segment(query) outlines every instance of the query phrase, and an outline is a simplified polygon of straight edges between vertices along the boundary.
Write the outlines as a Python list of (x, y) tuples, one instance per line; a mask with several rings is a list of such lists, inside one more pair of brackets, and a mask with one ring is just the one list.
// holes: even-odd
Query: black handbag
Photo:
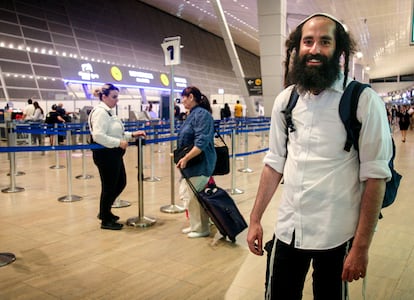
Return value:
[[(179, 148), (175, 149), (173, 153), (174, 163), (177, 164), (179, 160), (183, 158), (188, 152), (190, 152), (193, 147), (192, 143), (191, 145), (184, 146)], [(200, 154), (196, 156), (187, 162), (187, 167), (189, 167), (197, 164), (201, 162), (203, 158), (203, 153), (200, 153)]]
[(230, 170), (229, 149), (224, 140), (218, 131), (216, 129), (215, 134), (215, 138), (214, 140), (215, 148), (217, 159), (213, 175), (224, 175), (229, 174)]

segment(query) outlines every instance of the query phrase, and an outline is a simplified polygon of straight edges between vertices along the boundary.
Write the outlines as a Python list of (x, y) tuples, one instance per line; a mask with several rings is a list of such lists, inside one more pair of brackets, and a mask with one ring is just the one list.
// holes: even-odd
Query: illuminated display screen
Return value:
[[(65, 80), (69, 81), (87, 83), (95, 82), (96, 83), (112, 83), (116, 85), (143, 87), (168, 90), (171, 88), (170, 74), (153, 71), (141, 70), (123, 66), (116, 66), (109, 64), (94, 62), (83, 61), (71, 58), (67, 58), (57, 57), (60, 66), (62, 76)], [(174, 89), (179, 91), (188, 86), (188, 79), (184, 77), (174, 76)]]

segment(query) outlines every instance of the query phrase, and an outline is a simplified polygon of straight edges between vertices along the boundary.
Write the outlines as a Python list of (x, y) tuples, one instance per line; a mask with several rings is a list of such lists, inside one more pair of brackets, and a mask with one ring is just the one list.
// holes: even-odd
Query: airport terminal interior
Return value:
[[(239, 299), (263, 299), (266, 258), (250, 254), (246, 242), (247, 230), (243, 231), (233, 244), (229, 239), (223, 239), (213, 224), (209, 237), (192, 239), (180, 232), (189, 225), (185, 212), (175, 213), (162, 212), (161, 208), (184, 205), (178, 196), (179, 172), (174, 170), (174, 200), (171, 196), (170, 142), (145, 145), (143, 153), (143, 196), (141, 203), (138, 186), (138, 146), (129, 146), (125, 158), (128, 180), (127, 186), (112, 212), (119, 216), (122, 223), (139, 218), (149, 219), (152, 225), (144, 226), (125, 225), (121, 231), (102, 230), (97, 215), (99, 202), (100, 184), (98, 172), (93, 163), (90, 151), (47, 151), (43, 156), (41, 152), (17, 152), (14, 185), (9, 175), (10, 162), (6, 153), (0, 153), (0, 187), (4, 190), (23, 188), (18, 192), (2, 192), (0, 199), (0, 252), (12, 253), (17, 257), (14, 262), (0, 268), (0, 299)], [(384, 300), (396, 299), (407, 300), (414, 298), (412, 279), (414, 275), (414, 205), (412, 198), (414, 183), (412, 176), (414, 148), (414, 131), (409, 130), (406, 143), (402, 143), (399, 131), (395, 128), (394, 137), (397, 149), (396, 168), (403, 176), (397, 200), (393, 205), (382, 210), (384, 218), (379, 221), (371, 249), (366, 289), (367, 299)], [(231, 161), (232, 173), (215, 177), (217, 185), (228, 190), (247, 222), (254, 201), (261, 172), (264, 152), (257, 152), (267, 147), (267, 133), (250, 133), (246, 144), (245, 138), (234, 139), (237, 153), (256, 153)], [(282, 187), (276, 193), (263, 218), (265, 239), (271, 239)], [(350, 284), (350, 299), (362, 299), (362, 280)], [(303, 299), (312, 299), (311, 277), (308, 273)], [(59, 201), (59, 199), (76, 199), (82, 197), (79, 201)], [(232, 145), (230, 137), (225, 137), (226, 143)], [(71, 166), (68, 170), (68, 156)], [(140, 212), (140, 203), (144, 206)]]
[[(244, 116), (266, 123), (277, 91), (276, 84), (281, 86), (283, 70), (268, 63), (263, 66), (258, 52), (233, 44), (246, 80), (241, 84), (222, 37), (185, 20), (181, 15), (173, 15), (150, 5), (164, 1), (135, 1), (73, 0), (69, 1), (31, 0), (0, 0), (0, 300), (26, 299), (31, 300), (77, 299), (214, 300), (258, 300), (264, 298), (266, 256), (255, 256), (248, 250), (245, 230), (233, 241), (222, 237), (212, 222), (209, 237), (189, 238), (181, 231), (190, 224), (179, 193), (180, 172), (172, 164), (171, 154), (176, 144), (171, 140), (168, 125), (170, 110), (184, 87), (194, 85), (221, 105), (228, 103), (232, 110), (237, 100), (242, 102)], [(131, 142), (124, 157), (127, 175), (127, 186), (111, 210), (124, 226), (122, 230), (102, 230), (97, 216), (101, 186), (98, 171), (92, 160), (92, 152), (78, 126), (75, 137), (68, 135), (58, 148), (53, 148), (47, 135), (44, 148), (32, 149), (30, 134), (24, 131), (27, 123), (19, 119), (29, 98), (37, 101), (47, 114), (53, 105), (61, 103), (70, 115), (75, 126), (86, 122), (88, 112), (99, 103), (92, 91), (106, 82), (112, 82), (120, 88), (118, 105), (114, 110), (123, 121), (147, 126), (167, 124), (165, 129), (151, 135), (141, 151)], [(404, 143), (397, 123), (393, 123), (391, 130), (396, 146), (395, 168), (403, 177), (396, 202), (382, 211), (384, 218), (379, 220), (371, 249), (367, 278), (350, 284), (350, 299), (389, 300), (414, 300), (414, 202), (414, 179), (410, 176), (414, 167), (414, 130), (409, 129)], [(224, 138), (234, 156), (230, 159), (231, 172), (214, 178), (218, 186), (227, 190), (247, 222), (255, 199), (268, 142), (268, 124), (258, 130), (253, 126), (238, 135), (226, 133)], [(410, 104), (414, 96), (414, 74), (401, 74), (379, 78), (371, 82), (376, 91), (380, 89), (384, 100), (396, 106)], [(263, 217), (262, 223), (266, 242), (272, 237), (283, 185), (280, 185)], [(231, 26), (236, 35), (253, 40), (254, 47), (258, 48), (258, 29), (226, 14), (234, 22), (246, 30)], [(177, 42), (182, 55), (179, 64), (167, 66), (161, 43)], [(206, 16), (204, 21), (216, 16), (201, 7), (211, 2), (182, 0), (180, 13), (184, 15), (186, 6)], [(275, 94), (263, 95), (261, 74), (270, 70), (276, 71), (269, 76), (275, 81), (266, 87)], [(307, 274), (303, 300), (313, 300), (311, 270)], [(363, 65), (353, 64), (352, 75), (358, 80), (367, 78)], [(296, 26), (306, 12), (289, 13), (288, 27)], [(240, 1), (232, 0), (232, 4), (245, 16), (247, 7)], [(145, 111), (151, 104), (158, 115), (152, 122)], [(10, 143), (9, 125), (20, 127), (13, 135), (16, 143)], [(310, 1), (295, 1), (311, 8)], [(257, 88), (246, 91), (249, 81)]]

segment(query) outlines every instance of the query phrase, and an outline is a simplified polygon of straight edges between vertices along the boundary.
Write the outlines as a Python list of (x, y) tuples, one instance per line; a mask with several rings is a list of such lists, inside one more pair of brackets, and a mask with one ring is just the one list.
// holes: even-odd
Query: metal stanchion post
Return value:
[[(82, 174), (75, 177), (75, 178), (80, 179), (90, 179), (94, 177), (91, 175), (86, 174), (86, 150), (84, 149), (82, 149)], [(82, 144), (85, 145), (86, 143), (86, 134), (85, 136), (86, 129), (86, 125), (85, 123), (82, 127), (83, 134), (82, 135)]]
[[(64, 168), (64, 166), (59, 164), (59, 151), (56, 150), (55, 153), (55, 165), (53, 165), (49, 168), (52, 169), (60, 169)], [(53, 144), (52, 142), (51, 146), (54, 146), (58, 144), (58, 134), (56, 134), (56, 135), (53, 139)], [(54, 133), (58, 133), (58, 125), (59, 124), (55, 123), (54, 128)]]
[[(33, 142), (32, 144), (32, 134), (30, 133), (28, 133), (28, 145), (31, 146), (32, 146)], [(31, 127), (30, 129), (32, 129)]]
[[(10, 126), (10, 133), (11, 133), (7, 139), (12, 138), (13, 140), (11, 145), (15, 146), (17, 145), (16, 141), (16, 139), (17, 141), (15, 129), (16, 131), (16, 126), (14, 123), (10, 123), (9, 121), (8, 125)], [(13, 173), (8, 173), (7, 176), (10, 176), (10, 174), (14, 174), (12, 175), (17, 176), (25, 175), (25, 172), (19, 171), (17, 171), (15, 163), (15, 152), (11, 153), (9, 153), (9, 160), (11, 157), (11, 155), (13, 155), (14, 163), (14, 169)], [(6, 134), (9, 134), (7, 128), (6, 129)]]
[[(246, 156), (244, 160), (244, 168), (239, 169), (238, 171), (241, 172), (246, 173), (250, 173), (254, 171), (248, 167), (248, 157)], [(244, 150), (246, 154), (248, 151), (248, 129), (248, 125), (246, 125), (246, 129), (244, 135)]]
[(236, 142), (235, 135), (236, 137), (235, 130), (234, 128), (232, 131), (232, 162), (231, 171), (232, 175), (231, 184), (231, 188), (226, 190), (227, 191), (232, 194), (240, 194), (244, 193), (244, 191), (240, 189), (234, 187), (235, 185), (235, 169), (236, 159), (236, 155), (235, 150), (236, 152), (235, 146)]
[[(72, 171), (71, 158), (72, 158), (71, 154), (71, 150), (66, 150), (67, 171), (67, 177), (68, 195), (64, 196), (58, 198), (58, 201), (63, 202), (71, 202), (78, 201), (82, 199), (82, 197), (76, 195), (72, 195)], [(67, 128), (66, 139), (66, 143), (69, 147), (71, 144), (71, 130)]]
[[(157, 125), (154, 125), (154, 139), (156, 139), (157, 140), (159, 136), (158, 134), (158, 130)], [(156, 153), (162, 153), (163, 151), (160, 147), (161, 143), (159, 142), (158, 141), (157, 146), (158, 150), (155, 150)]]
[(261, 132), (261, 141), (258, 147), (259, 148), (263, 148), (265, 145), (265, 132), (263, 129)]
[[(241, 144), (241, 132), (240, 127), (241, 127), (239, 122), (236, 118), (236, 132), (237, 134), (235, 135), (236, 139), (236, 143), (237, 151), (240, 148)], [(240, 156), (235, 158), (237, 159), (235, 160), (241, 161), (245, 160), (243, 159), (245, 158)]]
[(159, 179), (161, 178), (154, 176), (154, 171), (153, 154), (153, 143), (151, 143), (150, 146), (150, 157), (151, 171), (151, 175), (150, 177), (146, 177), (145, 176), (144, 181), (152, 182), (156, 182), (161, 180)]
[(138, 216), (136, 217), (129, 218), (125, 224), (136, 227), (148, 227), (153, 225), (156, 221), (155, 219), (148, 217), (144, 217), (143, 190), (143, 148), (144, 138), (138, 137), (136, 141), (138, 148)]
[[(175, 165), (173, 156), (171, 154), (170, 161), (170, 175), (171, 197), (171, 204), (161, 207), (160, 210), (161, 212), (170, 213), (180, 213), (185, 211), (184, 208), (175, 204), (175, 171), (176, 167)], [(170, 103), (169, 109), (170, 107), (170, 137), (175, 137), (175, 129), (174, 122), (175, 124), (174, 109), (174, 103), (173, 90), (174, 80), (172, 80), (171, 83)], [(173, 153), (174, 149), (174, 143), (172, 139), (170, 142), (170, 153)], [(171, 65), (171, 78), (174, 78), (174, 72), (173, 65)]]
[(15, 255), (13, 253), (9, 253), (5, 252), (7, 253), (0, 253), (0, 267), (7, 265), (15, 261), (16, 259)]
[[(9, 154), (10, 168), (10, 187), (8, 188), (2, 189), (3, 194), (4, 193), (11, 193), (24, 191), (24, 188), (18, 187), (16, 187), (16, 181), (15, 177), (16, 169), (15, 152), (10, 152)], [(9, 124), (11, 123), (7, 123), (6, 133), (7, 131), (8, 133), (8, 138), (7, 138), (9, 147), (10, 146), (15, 146), (16, 144), (16, 134), (13, 129), (15, 128)]]
[[(171, 177), (170, 184), (171, 182), (171, 204), (163, 206), (160, 209), (161, 212), (170, 213), (181, 213), (185, 211), (185, 209), (184, 208), (180, 206), (175, 204), (175, 165), (174, 160), (172, 155), (171, 157), (171, 161), (170, 165)], [(171, 153), (173, 153), (173, 143), (171, 140)]]

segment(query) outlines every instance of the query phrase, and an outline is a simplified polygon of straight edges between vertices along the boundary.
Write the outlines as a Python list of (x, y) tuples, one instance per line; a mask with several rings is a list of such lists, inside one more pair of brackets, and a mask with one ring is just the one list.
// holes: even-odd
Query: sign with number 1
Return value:
[(180, 49), (181, 47), (180, 42), (181, 38), (182, 37), (178, 36), (177, 37), (173, 37), (165, 38), (161, 46), (164, 52), (165, 61), (165, 65), (167, 66), (172, 65), (177, 65), (181, 63)]

